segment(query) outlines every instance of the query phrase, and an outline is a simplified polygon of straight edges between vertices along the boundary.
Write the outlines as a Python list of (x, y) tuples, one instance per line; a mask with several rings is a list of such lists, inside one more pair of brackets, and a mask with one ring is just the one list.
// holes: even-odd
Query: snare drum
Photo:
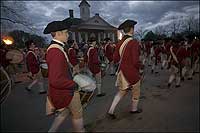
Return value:
[(79, 62), (79, 68), (84, 68), (85, 66), (84, 58), (78, 58)]
[(48, 67), (46, 63), (42, 63), (41, 66), (41, 71), (42, 75), (44, 78), (48, 78)]
[(90, 77), (86, 75), (82, 74), (78, 74), (74, 76), (73, 80), (78, 84), (81, 89), (81, 90), (90, 92), (95, 90), (96, 86), (96, 84), (95, 80), (94, 80)]
[(13, 50), (9, 50), (6, 54), (6, 59), (12, 60), (9, 62), (13, 64), (18, 64), (22, 62), (24, 58), (24, 56), (22, 52), (20, 50), (16, 49), (11, 49)]
[(104, 63), (100, 63), (102, 64), (100, 65), (102, 70), (106, 70), (107, 66), (107, 64), (103, 62)]
[(79, 92), (80, 93), (80, 97), (81, 103), (83, 107), (86, 107), (88, 103), (91, 99), (94, 93), (94, 91), (96, 88), (96, 84), (94, 80), (88, 76), (86, 75), (80, 74), (78, 74), (74, 76), (73, 80), (78, 84), (81, 89)]
[(101, 77), (104, 77), (106, 74), (107, 65), (104, 61), (103, 64), (102, 62), (100, 66), (101, 68)]

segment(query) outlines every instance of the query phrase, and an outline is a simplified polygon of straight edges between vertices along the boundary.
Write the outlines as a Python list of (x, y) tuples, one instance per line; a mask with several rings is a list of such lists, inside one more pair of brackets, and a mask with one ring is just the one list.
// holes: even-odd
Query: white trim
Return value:
[(52, 39), (52, 40), (61, 44), (64, 46), (66, 45), (62, 42), (56, 39)]
[(69, 61), (69, 59), (65, 51), (64, 52), (64, 48), (57, 44), (52, 44), (48, 47), (47, 51), (52, 48), (56, 48), (60, 50), (64, 55), (71, 68), (73, 68), (73, 66)]

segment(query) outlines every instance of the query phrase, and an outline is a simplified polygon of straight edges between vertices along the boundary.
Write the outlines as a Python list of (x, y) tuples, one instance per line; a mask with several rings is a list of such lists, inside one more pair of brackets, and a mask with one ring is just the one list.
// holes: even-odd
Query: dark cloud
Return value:
[[(114, 26), (118, 27), (118, 25), (126, 19), (133, 19), (138, 21), (136, 28), (142, 27), (144, 28), (151, 29), (161, 25), (169, 25), (174, 17), (178, 20), (186, 18), (189, 16), (193, 16), (197, 19), (199, 19), (199, 8), (198, 1), (89, 1), (90, 6), (90, 12), (91, 18), (95, 13), (99, 13), (101, 17)], [(74, 17), (80, 17), (80, 13), (78, 5), (79, 5), (80, 1), (26, 1), (26, 7), (28, 10), (26, 15), (29, 16), (31, 21), (38, 30), (38, 32), (43, 33), (39, 30), (41, 30), (45, 27), (48, 22), (55, 20), (61, 20), (69, 17), (69, 9), (74, 9)]]

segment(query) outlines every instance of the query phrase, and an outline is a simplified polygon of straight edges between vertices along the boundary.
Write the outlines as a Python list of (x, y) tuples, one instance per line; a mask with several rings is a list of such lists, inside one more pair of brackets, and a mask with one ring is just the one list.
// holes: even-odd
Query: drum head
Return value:
[(46, 69), (48, 69), (48, 65), (46, 63), (42, 63), (41, 66), (41, 68)]
[(81, 90), (88, 91), (93, 91), (96, 87), (96, 83), (93, 79), (86, 75), (80, 74), (78, 74), (74, 76), (73, 80), (78, 84), (81, 89)]
[(13, 50), (9, 50), (6, 54), (6, 59), (11, 59), (10, 63), (15, 64), (17, 64), (23, 61), (23, 53), (21, 51), (14, 49)]

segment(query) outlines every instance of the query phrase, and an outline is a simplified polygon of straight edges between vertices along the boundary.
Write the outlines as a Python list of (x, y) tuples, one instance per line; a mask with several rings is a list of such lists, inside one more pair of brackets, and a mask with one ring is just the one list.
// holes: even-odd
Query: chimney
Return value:
[(99, 16), (99, 13), (95, 13), (95, 16)]
[(75, 17), (73, 15), (73, 10), (71, 8), (69, 11), (69, 17), (71, 18)]

